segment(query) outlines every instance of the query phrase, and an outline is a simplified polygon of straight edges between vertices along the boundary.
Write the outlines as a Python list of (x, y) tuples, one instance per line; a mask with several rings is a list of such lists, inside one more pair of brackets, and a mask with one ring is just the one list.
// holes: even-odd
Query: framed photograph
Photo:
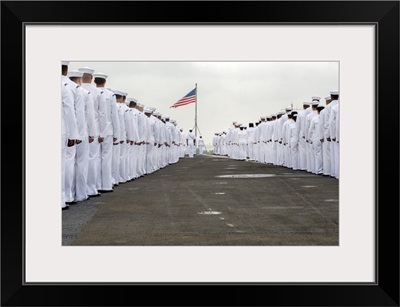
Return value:
[[(151, 1), (137, 2), (19, 2), (5, 1), (1, 3), (2, 49), (3, 172), (1, 302), (5, 306), (75, 306), (166, 305), (315, 306), (399, 306), (399, 201), (398, 197), (399, 33), (399, 1), (381, 1), (330, 2), (326, 1), (188, 2)], [(60, 64), (64, 59), (72, 62), (153, 61), (305, 61), (334, 61), (339, 63), (339, 85), (341, 96), (340, 209), (339, 246), (145, 246), (63, 246), (61, 236), (61, 211), (59, 207), (60, 148), (60, 86), (59, 82)], [(15, 174), (22, 174), (21, 181), (14, 180)], [(393, 169), (397, 175), (390, 178)]]

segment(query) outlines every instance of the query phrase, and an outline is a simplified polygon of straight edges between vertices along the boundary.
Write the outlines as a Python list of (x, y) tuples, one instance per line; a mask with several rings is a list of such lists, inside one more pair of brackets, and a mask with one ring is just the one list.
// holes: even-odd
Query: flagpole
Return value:
[(195, 105), (195, 135), (197, 141), (197, 83), (195, 83), (196, 94)]

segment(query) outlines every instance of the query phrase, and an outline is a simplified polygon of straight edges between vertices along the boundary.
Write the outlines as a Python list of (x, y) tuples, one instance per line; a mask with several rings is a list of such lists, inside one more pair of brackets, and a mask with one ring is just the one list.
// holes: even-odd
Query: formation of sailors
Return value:
[(63, 210), (68, 209), (70, 204), (74, 204), (98, 196), (102, 193), (113, 192), (114, 187), (152, 173), (171, 164), (177, 163), (195, 143), (191, 138), (193, 133), (185, 134), (178, 126), (176, 121), (168, 117), (164, 117), (152, 107), (146, 107), (133, 98), (128, 98), (128, 93), (120, 90), (112, 90), (105, 87), (108, 76), (103, 73), (95, 73), (90, 67), (83, 67), (77, 70), (68, 71), (69, 62), (63, 60), (61, 81), (62, 95), (62, 189), (61, 206)]
[(312, 97), (312, 102), (303, 102), (303, 110), (299, 111), (294, 110), (290, 107), (285, 107), (285, 112), (281, 111), (276, 114), (261, 117), (259, 121), (254, 124), (250, 122), (248, 127), (236, 122), (226, 131), (215, 133), (213, 140), (214, 154), (227, 156), (236, 160), (247, 160), (287, 167), (296, 170), (304, 170), (315, 174), (329, 176), (339, 179), (339, 124), (340, 120), (339, 111), (339, 94), (338, 90), (333, 90), (325, 100), (325, 107), (320, 102), (321, 97)]

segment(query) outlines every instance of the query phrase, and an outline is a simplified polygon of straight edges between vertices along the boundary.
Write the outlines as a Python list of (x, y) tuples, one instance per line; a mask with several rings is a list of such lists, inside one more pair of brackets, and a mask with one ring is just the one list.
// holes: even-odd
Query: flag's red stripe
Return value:
[(192, 103), (196, 101), (196, 96), (191, 96), (189, 97), (185, 97), (176, 102), (175, 104), (170, 107), (176, 107), (186, 105)]
[(185, 105), (193, 103), (194, 102), (190, 102), (188, 103), (178, 104), (174, 104), (172, 107), (184, 106)]
[(177, 107), (182, 106), (193, 103), (194, 102), (187, 102), (189, 103), (175, 104), (170, 107)]
[(188, 101), (193, 101), (191, 100), (195, 101), (195, 96), (190, 96), (192, 97), (183, 98), (176, 102), (178, 103)]

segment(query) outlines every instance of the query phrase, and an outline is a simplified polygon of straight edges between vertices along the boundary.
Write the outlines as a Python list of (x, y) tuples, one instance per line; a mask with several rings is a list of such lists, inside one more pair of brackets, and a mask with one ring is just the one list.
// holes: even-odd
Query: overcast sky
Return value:
[(102, 72), (108, 75), (106, 87), (117, 90), (128, 92), (128, 97), (136, 98), (142, 105), (155, 107), (164, 116), (169, 116), (177, 121), (179, 127), (186, 132), (194, 127), (195, 111), (195, 103), (171, 109), (170, 106), (191, 91), (197, 82), (198, 91), (197, 104), (197, 121), (200, 132), (206, 144), (211, 144), (214, 133), (225, 131), (229, 128), (234, 120), (246, 126), (259, 120), (260, 116), (270, 115), (279, 111), (292, 104), (295, 109), (301, 109), (303, 101), (311, 101), (311, 96), (319, 96), (325, 107), (325, 98), (332, 89), (339, 89), (339, 62), (334, 62), (70, 62), (69, 69), (73, 70), (84, 66), (88, 66), (98, 72)]

